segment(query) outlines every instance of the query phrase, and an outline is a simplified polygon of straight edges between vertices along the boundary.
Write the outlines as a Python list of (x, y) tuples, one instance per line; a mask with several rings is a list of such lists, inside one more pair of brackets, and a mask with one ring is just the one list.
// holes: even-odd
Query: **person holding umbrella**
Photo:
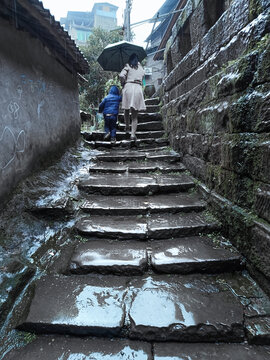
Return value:
[(142, 82), (144, 75), (144, 70), (139, 61), (137, 54), (133, 53), (129, 58), (128, 62), (121, 71), (119, 75), (120, 80), (123, 87), (122, 98), (122, 109), (124, 109), (124, 116), (126, 128), (126, 133), (129, 133), (130, 122), (129, 117), (129, 113), (131, 109), (132, 122), (131, 133), (130, 139), (136, 141), (136, 133), (138, 121), (138, 111), (146, 109), (143, 93), (142, 86)]

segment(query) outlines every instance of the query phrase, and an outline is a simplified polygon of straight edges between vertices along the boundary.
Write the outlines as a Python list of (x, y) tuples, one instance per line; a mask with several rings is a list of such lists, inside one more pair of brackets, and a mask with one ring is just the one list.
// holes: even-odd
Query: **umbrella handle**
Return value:
[(123, 59), (122, 47), (121, 49), (120, 47), (120, 54), (122, 65), (122, 70), (124, 66), (125, 65)]

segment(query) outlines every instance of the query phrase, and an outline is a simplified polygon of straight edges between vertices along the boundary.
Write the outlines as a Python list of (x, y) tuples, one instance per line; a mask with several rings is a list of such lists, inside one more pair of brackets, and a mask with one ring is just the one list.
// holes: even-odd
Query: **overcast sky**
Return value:
[[(97, 0), (42, 0), (44, 7), (50, 10), (51, 14), (55, 16), (56, 20), (60, 21), (60, 17), (66, 17), (67, 11), (91, 11), (94, 3), (105, 2), (110, 3), (119, 7), (117, 14), (118, 20), (118, 25), (123, 25), (123, 12), (126, 4), (126, 0), (109, 0), (105, 1)], [(152, 18), (166, 0), (133, 0), (132, 3), (131, 19), (131, 23), (133, 23), (147, 19)], [(145, 24), (132, 29), (134, 32), (136, 37), (133, 41), (143, 46), (147, 44), (143, 42), (151, 32), (153, 24)]]

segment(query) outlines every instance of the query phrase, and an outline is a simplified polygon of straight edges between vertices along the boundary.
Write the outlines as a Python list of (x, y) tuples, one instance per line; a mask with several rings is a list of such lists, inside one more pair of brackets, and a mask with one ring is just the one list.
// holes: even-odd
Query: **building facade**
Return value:
[(180, 0), (166, 0), (158, 11), (153, 18), (153, 28), (151, 33), (146, 40), (147, 44), (147, 53), (148, 55), (146, 65), (146, 74), (145, 78), (146, 82), (146, 87), (150, 87), (150, 95), (152, 91), (156, 92), (160, 88), (164, 75), (163, 51), (160, 55), (156, 60), (155, 55), (157, 50), (158, 50), (164, 34), (168, 27), (173, 16), (173, 12), (176, 8)]
[(60, 21), (61, 25), (68, 31), (71, 37), (75, 41), (77, 45), (84, 45), (89, 37), (91, 33), (93, 28), (99, 27), (108, 31), (109, 31), (117, 27), (117, 11), (118, 7), (113, 5), (109, 3), (95, 3), (91, 12), (85, 12), (69, 11), (66, 18), (61, 18)]

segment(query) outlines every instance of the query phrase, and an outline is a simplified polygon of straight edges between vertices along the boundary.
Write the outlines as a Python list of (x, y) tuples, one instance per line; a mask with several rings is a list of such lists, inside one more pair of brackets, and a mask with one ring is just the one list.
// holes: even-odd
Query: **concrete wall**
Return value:
[(270, 145), (270, 30), (269, 0), (189, 0), (184, 11), (179, 18), (173, 30), (173, 34), (167, 45), (166, 60), (167, 75), (165, 79), (163, 115), (166, 128), (173, 148), (181, 152), (186, 167), (206, 186), (201, 186), (203, 193), (224, 224), (224, 229), (226, 233), (247, 258), (256, 274), (269, 284), (270, 274)]
[(41, 165), (51, 157), (60, 154), (64, 147), (78, 139), (80, 132), (80, 122), (77, 81), (76, 76), (67, 71), (54, 57), (49, 50), (37, 39), (30, 36), (27, 32), (18, 30), (1, 18), (0, 23), (0, 155), (0, 199), (3, 200), (19, 181), (30, 172), (33, 168)]

